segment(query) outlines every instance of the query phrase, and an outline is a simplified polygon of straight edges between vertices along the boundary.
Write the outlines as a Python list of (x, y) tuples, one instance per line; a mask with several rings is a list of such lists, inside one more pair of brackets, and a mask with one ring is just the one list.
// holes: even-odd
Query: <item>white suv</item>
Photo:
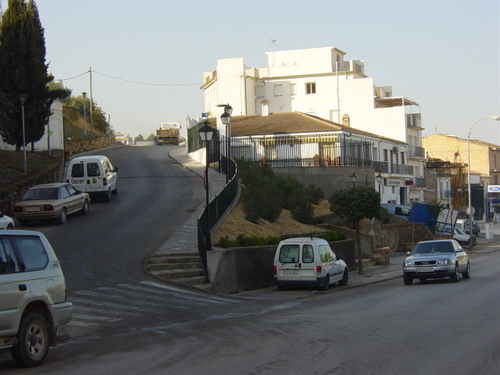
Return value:
[(0, 232), (0, 349), (10, 348), (15, 362), (22, 367), (33, 367), (41, 364), (47, 356), (49, 347), (57, 344), (57, 328), (69, 322), (72, 315), (72, 303), (67, 301), (65, 279), (59, 262), (49, 242), (42, 233), (34, 231), (14, 230)]

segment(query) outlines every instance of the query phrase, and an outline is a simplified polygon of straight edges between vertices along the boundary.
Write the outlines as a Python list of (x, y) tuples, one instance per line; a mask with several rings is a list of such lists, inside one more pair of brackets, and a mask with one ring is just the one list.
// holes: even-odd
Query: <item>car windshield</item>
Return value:
[(445, 253), (454, 252), (454, 250), (453, 246), (451, 242), (432, 242), (428, 243), (421, 243), (416, 245), (412, 252), (412, 254), (416, 254), (437, 253)]
[(29, 189), (24, 195), (22, 200), (24, 201), (29, 200), (52, 200), (60, 198), (58, 197), (59, 189), (57, 188), (42, 188), (40, 189)]

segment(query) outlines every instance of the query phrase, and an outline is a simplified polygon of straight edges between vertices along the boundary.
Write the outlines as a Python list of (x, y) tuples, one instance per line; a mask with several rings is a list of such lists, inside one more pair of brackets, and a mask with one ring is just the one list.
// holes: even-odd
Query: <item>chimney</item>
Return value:
[(342, 118), (342, 125), (348, 127), (350, 127), (350, 119), (348, 115), (346, 114), (344, 114)]
[(262, 108), (261, 113), (262, 111), (262, 116), (268, 116), (269, 114), (269, 105), (270, 101), (266, 99), (262, 100), (261, 99)]

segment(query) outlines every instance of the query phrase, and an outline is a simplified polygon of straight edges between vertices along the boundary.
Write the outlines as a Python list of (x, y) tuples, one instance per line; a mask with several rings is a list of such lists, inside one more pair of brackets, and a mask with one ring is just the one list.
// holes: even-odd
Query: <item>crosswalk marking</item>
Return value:
[(156, 313), (164, 314), (163, 306), (167, 306), (171, 310), (186, 310), (198, 306), (215, 306), (227, 304), (239, 303), (241, 301), (209, 294), (202, 294), (190, 290), (145, 280), (137, 283), (122, 283), (112, 287), (100, 287), (90, 290), (79, 290), (69, 297), (69, 301), (73, 303), (73, 314), (72, 319), (68, 325), (77, 328), (89, 328), (103, 324), (113, 324), (134, 316)]

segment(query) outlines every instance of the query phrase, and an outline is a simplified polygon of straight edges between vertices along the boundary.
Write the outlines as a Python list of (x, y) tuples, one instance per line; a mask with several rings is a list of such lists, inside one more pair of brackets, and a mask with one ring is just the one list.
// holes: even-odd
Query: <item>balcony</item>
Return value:
[(410, 114), (406, 114), (406, 123), (407, 127), (412, 129), (419, 130), (423, 130), (423, 128), (421, 125), (421, 114), (419, 113), (412, 113)]
[(360, 60), (352, 60), (348, 61), (343, 61), (338, 63), (338, 71), (341, 72), (356, 72), (360, 74), (364, 75), (364, 62)]
[(413, 166), (390, 163), (386, 162), (374, 161), (373, 164), (375, 172), (388, 173), (392, 174), (407, 175), (413, 175)]
[(413, 147), (409, 147), (409, 158), (412, 159), (418, 159), (416, 160), (424, 159), (425, 157), (425, 149), (421, 147), (417, 147), (415, 146)]

